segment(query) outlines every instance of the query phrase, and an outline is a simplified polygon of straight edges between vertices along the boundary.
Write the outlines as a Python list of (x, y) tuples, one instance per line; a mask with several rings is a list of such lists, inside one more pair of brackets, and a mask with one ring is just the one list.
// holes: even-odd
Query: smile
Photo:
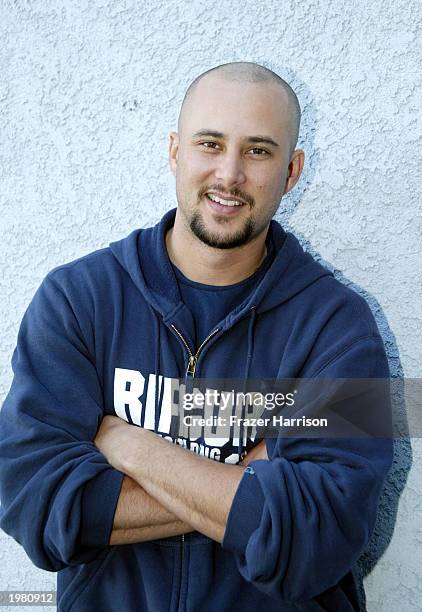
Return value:
[(232, 207), (237, 206), (243, 206), (244, 203), (238, 200), (230, 200), (224, 199), (213, 194), (206, 193), (206, 197), (211, 201), (224, 206)]

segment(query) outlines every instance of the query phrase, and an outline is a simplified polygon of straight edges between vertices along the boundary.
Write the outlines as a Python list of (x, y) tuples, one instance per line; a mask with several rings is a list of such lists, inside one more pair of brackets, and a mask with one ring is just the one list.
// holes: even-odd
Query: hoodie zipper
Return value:
[[(174, 324), (170, 324), (171, 327), (180, 339), (186, 348), (188, 353), (188, 363), (186, 372), (186, 376), (193, 379), (195, 375), (196, 367), (198, 358), (203, 348), (206, 344), (219, 330), (219, 328), (212, 331), (204, 340), (200, 345), (194, 354), (188, 343), (180, 331), (176, 327)], [(182, 588), (183, 574), (184, 552), (185, 535), (183, 533), (181, 536), (181, 573), (179, 591), (179, 597), (178, 610), (181, 610), (181, 602)]]
[[(186, 348), (188, 353), (188, 363), (186, 372), (186, 376), (192, 379), (194, 378), (198, 358), (204, 346), (219, 330), (219, 328), (216, 329), (207, 336), (198, 348), (195, 355), (184, 337), (174, 324), (170, 324), (171, 327), (180, 339)], [(185, 535), (181, 534), (181, 571), (179, 591), (179, 596), (178, 611), (181, 611), (181, 602), (182, 588), (183, 574), (184, 552)]]
[(202, 350), (205, 345), (219, 330), (219, 328), (216, 329), (208, 335), (200, 345), (197, 350), (195, 354), (193, 352), (190, 347), (188, 343), (181, 333), (175, 326), (174, 324), (171, 324), (172, 329), (174, 330), (186, 348), (188, 352), (188, 363), (186, 372), (186, 376), (194, 378), (196, 369), (197, 361), (200, 354)]

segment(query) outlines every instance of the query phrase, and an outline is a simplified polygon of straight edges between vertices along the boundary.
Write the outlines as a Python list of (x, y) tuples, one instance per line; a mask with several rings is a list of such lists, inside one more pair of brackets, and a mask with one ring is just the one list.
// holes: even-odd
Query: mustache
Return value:
[(228, 197), (232, 196), (240, 198), (252, 208), (254, 207), (255, 203), (253, 198), (241, 190), (237, 188), (227, 191), (220, 183), (215, 185), (209, 186), (201, 188), (198, 193), (198, 201), (209, 191), (215, 191), (220, 193)]

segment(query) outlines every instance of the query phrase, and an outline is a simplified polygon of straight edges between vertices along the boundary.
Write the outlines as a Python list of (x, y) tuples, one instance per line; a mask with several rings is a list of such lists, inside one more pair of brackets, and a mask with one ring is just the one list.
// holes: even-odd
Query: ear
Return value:
[(178, 155), (179, 140), (179, 136), (177, 132), (171, 132), (169, 135), (169, 161), (171, 170), (174, 176), (176, 176), (177, 165)]
[(291, 191), (298, 181), (301, 175), (303, 169), (305, 157), (304, 151), (300, 149), (296, 149), (292, 154), (288, 168), (288, 173), (287, 175), (284, 193)]

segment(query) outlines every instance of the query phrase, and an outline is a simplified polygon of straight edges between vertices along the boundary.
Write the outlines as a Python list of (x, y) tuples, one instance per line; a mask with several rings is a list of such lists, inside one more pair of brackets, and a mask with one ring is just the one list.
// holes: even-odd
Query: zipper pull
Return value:
[(186, 374), (190, 376), (194, 377), (195, 373), (196, 365), (196, 358), (194, 355), (190, 354), (189, 357), (188, 365)]

